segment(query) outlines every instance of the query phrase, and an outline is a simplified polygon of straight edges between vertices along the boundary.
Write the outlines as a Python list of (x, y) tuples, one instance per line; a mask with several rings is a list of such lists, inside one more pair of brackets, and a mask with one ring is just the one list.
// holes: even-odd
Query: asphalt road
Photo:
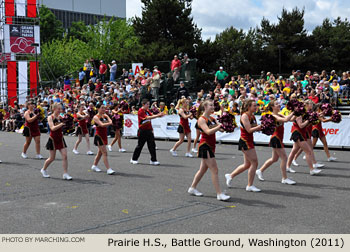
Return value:
[[(232, 198), (229, 202), (217, 202), (209, 171), (199, 184), (198, 189), (205, 194), (200, 198), (188, 195), (187, 190), (200, 163), (198, 158), (189, 159), (184, 157), (185, 144), (178, 151), (180, 157), (171, 157), (169, 150), (175, 142), (157, 141), (159, 167), (149, 166), (149, 151), (145, 148), (140, 158), (140, 164), (135, 166), (129, 163), (136, 141), (123, 139), (123, 146), (128, 152), (122, 154), (116, 151), (110, 153), (109, 158), (113, 168), (119, 173), (114, 176), (109, 176), (104, 173), (97, 174), (90, 171), (93, 160), (92, 156), (80, 155), (76, 156), (71, 152), (76, 137), (65, 137), (69, 150), (69, 169), (74, 181), (65, 181), (61, 180), (62, 170), (60, 159), (49, 167), (50, 179), (42, 178), (40, 172), (44, 161), (34, 159), (34, 144), (30, 148), (28, 154), (30, 159), (24, 160), (20, 156), (24, 138), (21, 134), (0, 132), (0, 158), (3, 162), (0, 166), (0, 233), (8, 234), (13, 233), (55, 233), (100, 233), (104, 234), (115, 233), (350, 233), (350, 164), (350, 156), (348, 151), (331, 151), (338, 158), (338, 162), (327, 163), (324, 151), (316, 150), (317, 159), (325, 163), (326, 167), (321, 175), (311, 177), (308, 173), (305, 161), (299, 160), (301, 166), (297, 168), (298, 173), (289, 176), (299, 183), (294, 186), (280, 184), (281, 177), (278, 163), (274, 165), (264, 173), (266, 182), (255, 181), (255, 185), (263, 190), (261, 193), (246, 193), (247, 176), (246, 172), (233, 180), (234, 188), (228, 189), (224, 184), (224, 174), (230, 172), (243, 161), (242, 153), (238, 151), (236, 145), (217, 145), (217, 155), (221, 185)], [(270, 156), (272, 150), (268, 147), (256, 147), (260, 165)], [(48, 135), (42, 135), (42, 153), (46, 158), (49, 154), (44, 148)], [(83, 141), (80, 151), (86, 153), (85, 145)], [(101, 162), (100, 168), (105, 169)]]

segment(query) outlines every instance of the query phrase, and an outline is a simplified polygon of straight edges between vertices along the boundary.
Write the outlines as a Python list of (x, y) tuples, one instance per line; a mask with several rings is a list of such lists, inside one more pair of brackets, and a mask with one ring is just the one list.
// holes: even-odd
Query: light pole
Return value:
[(35, 54), (36, 70), (36, 79), (37, 89), (39, 85), (39, 71), (38, 67), (37, 54), (37, 48), (40, 46), (39, 43), (32, 43), (31, 46), (35, 48)]
[(280, 44), (278, 45), (277, 46), (279, 50), (279, 73), (281, 76), (281, 49), (285, 47), (284, 46)]

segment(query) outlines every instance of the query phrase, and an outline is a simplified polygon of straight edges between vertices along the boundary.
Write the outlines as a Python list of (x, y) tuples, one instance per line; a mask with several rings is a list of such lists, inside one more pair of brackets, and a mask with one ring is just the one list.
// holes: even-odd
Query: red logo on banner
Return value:
[(131, 128), (133, 124), (131, 120), (130, 119), (126, 119), (124, 125), (129, 128)]
[(327, 137), (328, 134), (333, 135), (338, 135), (339, 131), (339, 129), (329, 128), (331, 129), (325, 129), (324, 127), (323, 132)]
[(23, 26), (17, 25), (11, 25), (10, 28), (10, 42), (11, 52), (16, 53), (35, 53), (35, 48), (30, 45), (35, 42), (34, 35), (34, 26), (27, 26), (21, 25)]

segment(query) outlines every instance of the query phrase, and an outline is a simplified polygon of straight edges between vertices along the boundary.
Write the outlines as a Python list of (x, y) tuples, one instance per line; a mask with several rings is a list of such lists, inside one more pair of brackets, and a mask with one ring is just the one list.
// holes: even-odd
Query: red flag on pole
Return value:
[(36, 8), (36, 0), (27, 0), (27, 16), (30, 17), (34, 18), (37, 17)]
[(37, 77), (38, 79), (38, 62), (32, 61), (30, 63), (30, 97), (35, 97), (37, 94), (37, 90), (38, 82)]
[(8, 90), (8, 103), (10, 106), (14, 106), (14, 102), (17, 101), (17, 65), (16, 61), (8, 61), (7, 64), (7, 72)]

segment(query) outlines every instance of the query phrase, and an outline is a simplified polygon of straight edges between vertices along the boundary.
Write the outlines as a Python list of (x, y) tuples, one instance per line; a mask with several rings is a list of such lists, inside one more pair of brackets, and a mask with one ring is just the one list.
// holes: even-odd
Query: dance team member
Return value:
[(27, 154), (26, 154), (29, 147), (33, 138), (35, 142), (36, 156), (37, 159), (43, 159), (43, 157), (40, 153), (40, 137), (41, 135), (39, 125), (39, 121), (40, 113), (38, 112), (34, 113), (35, 105), (33, 101), (29, 101), (27, 104), (27, 109), (28, 109), (24, 114), (25, 122), (23, 131), (23, 135), (24, 137), (25, 135), (26, 141), (23, 147), (22, 158), (26, 159), (28, 158)]
[(106, 146), (108, 145), (107, 128), (108, 126), (112, 125), (112, 121), (108, 115), (106, 113), (106, 106), (101, 103), (100, 103), (95, 106), (98, 112), (93, 118), (94, 123), (95, 122), (96, 127), (96, 131), (94, 140), (94, 144), (98, 147), (98, 151), (96, 156), (92, 167), (91, 170), (95, 172), (101, 172), (101, 169), (97, 166), (101, 158), (102, 157), (103, 157), (103, 161), (107, 170), (107, 175), (111, 175), (115, 174), (115, 171), (111, 168), (110, 167), (108, 159), (108, 155)]
[(78, 136), (78, 139), (75, 144), (73, 151), (73, 153), (77, 155), (79, 154), (78, 149), (78, 147), (82, 140), (83, 136), (84, 136), (86, 141), (87, 147), (87, 155), (91, 155), (95, 154), (91, 151), (90, 147), (90, 143), (89, 134), (87, 126), (87, 121), (89, 117), (89, 115), (88, 114), (84, 112), (84, 105), (80, 104), (76, 107), (78, 107), (78, 111), (76, 115), (77, 116), (78, 124), (76, 131), (76, 135)]
[(248, 170), (248, 184), (245, 191), (254, 192), (258, 192), (262, 191), (253, 185), (255, 175), (258, 164), (258, 160), (254, 145), (253, 133), (261, 130), (261, 125), (257, 125), (257, 123), (254, 114), (257, 110), (257, 105), (255, 100), (245, 100), (242, 105), (240, 122), (241, 126), (241, 134), (239, 142), (239, 150), (243, 151), (244, 157), (244, 164), (239, 166), (230, 174), (225, 175), (227, 187), (232, 187), (232, 179), (243, 172)]
[(188, 99), (184, 98), (180, 100), (179, 100), (178, 104), (176, 108), (180, 117), (180, 123), (178, 127), (179, 139), (175, 144), (173, 148), (169, 152), (174, 156), (178, 156), (176, 150), (184, 141), (185, 135), (188, 141), (187, 146), (187, 151), (185, 155), (187, 157), (188, 157), (192, 158), (193, 156), (191, 153), (191, 143), (192, 145), (191, 138), (191, 130), (190, 128), (188, 119), (192, 119), (193, 115), (189, 113), (189, 103)]
[[(308, 144), (310, 148), (312, 153), (311, 157), (312, 163), (314, 168), (320, 168), (324, 167), (324, 164), (317, 163), (313, 149), (313, 146), (311, 141), (312, 129), (312, 124), (310, 123), (308, 123), (304, 128), (303, 130), (305, 138), (306, 143)], [(299, 148), (295, 155), (292, 151), (289, 157), (293, 159), (292, 164), (295, 166), (299, 166), (296, 162), (297, 157), (302, 153), (303, 149)], [(314, 103), (310, 100), (306, 100), (304, 103), (305, 108), (308, 112), (313, 110), (313, 105)], [(287, 166), (287, 170), (288, 172), (295, 173), (296, 171), (290, 168), (290, 164), (288, 161)], [(304, 159), (306, 159), (306, 155), (305, 154)], [(292, 153), (295, 156), (291, 156)]]
[(146, 99), (141, 101), (142, 106), (138, 112), (138, 121), (139, 125), (138, 136), (138, 143), (135, 149), (130, 163), (135, 165), (138, 164), (138, 160), (144, 145), (147, 141), (147, 146), (151, 156), (150, 165), (161, 165), (157, 160), (156, 153), (156, 149), (154, 135), (151, 120), (160, 117), (164, 116), (164, 114), (160, 113), (156, 115), (152, 115), (151, 111), (149, 110), (150, 102)]
[[(113, 126), (115, 129), (115, 136), (111, 144), (109, 146), (108, 144), (108, 149), (111, 153), (112, 152), (112, 148), (115, 143), (118, 142), (119, 152), (124, 153), (122, 152), (126, 152), (126, 150), (122, 148), (121, 142), (121, 138), (122, 124), (120, 126), (118, 125), (113, 125)], [(113, 110), (112, 111), (112, 115), (113, 115), (120, 114), (118, 115), (122, 118), (120, 119), (123, 120), (123, 115), (128, 112), (124, 110), (117, 104)]]
[(256, 171), (257, 176), (260, 181), (264, 181), (263, 172), (274, 163), (278, 161), (279, 157), (281, 160), (280, 167), (282, 175), (282, 179), (281, 183), (284, 184), (292, 185), (296, 184), (296, 182), (288, 178), (286, 170), (287, 158), (283, 142), (284, 134), (284, 123), (288, 122), (293, 117), (294, 113), (293, 112), (287, 116), (282, 116), (284, 115), (279, 114), (281, 106), (279, 102), (275, 100), (271, 100), (267, 107), (268, 111), (271, 112), (275, 119), (277, 125), (273, 134), (270, 139), (270, 143), (269, 146), (272, 147), (272, 157), (265, 162), (261, 168)]
[(72, 180), (72, 177), (68, 173), (67, 147), (66, 143), (63, 136), (63, 128), (64, 124), (60, 115), (62, 111), (62, 105), (56, 102), (53, 106), (53, 111), (52, 115), (48, 117), (48, 123), (50, 130), (50, 135), (46, 147), (49, 150), (50, 154), (49, 158), (45, 162), (43, 167), (41, 170), (42, 176), (45, 178), (51, 178), (47, 171), (48, 166), (55, 160), (56, 156), (57, 149), (61, 154), (62, 158), (62, 164), (64, 172), (63, 177), (64, 180)]
[(313, 150), (312, 151), (312, 147), (307, 141), (308, 135), (306, 127), (310, 124), (308, 120), (303, 121), (303, 120), (302, 116), (293, 116), (292, 121), (293, 121), (293, 125), (291, 130), (292, 136), (291, 134), (291, 139), (294, 142), (292, 150), (289, 155), (287, 162), (287, 172), (295, 173), (296, 171), (291, 168), (290, 167), (292, 161), (297, 153), (298, 153), (299, 149), (301, 149), (305, 152), (306, 156), (306, 161), (309, 167), (310, 171), (310, 175), (314, 175), (318, 174), (322, 171), (318, 169), (314, 163), (316, 163)]
[(315, 125), (313, 125), (312, 130), (312, 134), (313, 140), (312, 138), (313, 147), (315, 147), (318, 140), (319, 138), (322, 143), (324, 148), (325, 154), (326, 152), (328, 162), (336, 161), (338, 159), (336, 158), (331, 156), (329, 151), (327, 141), (324, 133), (323, 132), (322, 123), (324, 123), (332, 121), (332, 119), (330, 118), (326, 119), (322, 114), (321, 108), (321, 104), (319, 104), (316, 106), (316, 110), (319, 114), (320, 112), (319, 123)]
[[(196, 189), (198, 184), (202, 178), (209, 168), (211, 173), (212, 182), (216, 191), (217, 195), (217, 200), (226, 201), (231, 197), (222, 193), (219, 183), (218, 174), (218, 168), (215, 157), (216, 138), (215, 133), (221, 130), (221, 124), (218, 123), (215, 118), (211, 117), (211, 115), (214, 111), (214, 103), (210, 100), (205, 100), (200, 106), (198, 110), (198, 126), (202, 132), (202, 137), (199, 144), (198, 157), (201, 158), (201, 163), (199, 171), (196, 173), (191, 186), (188, 190), (188, 193), (195, 196), (203, 196), (203, 194)], [(203, 109), (204, 111), (203, 115), (199, 117)]]

